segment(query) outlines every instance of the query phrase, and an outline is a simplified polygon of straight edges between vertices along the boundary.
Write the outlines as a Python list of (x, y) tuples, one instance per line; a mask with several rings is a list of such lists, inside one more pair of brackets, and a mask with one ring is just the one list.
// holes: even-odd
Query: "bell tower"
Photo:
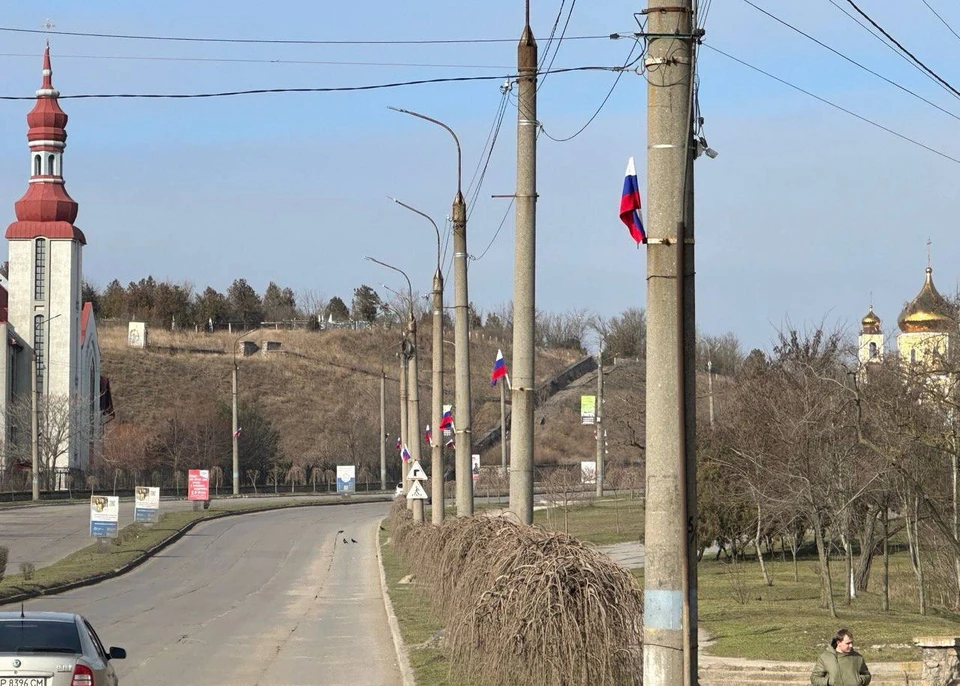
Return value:
[(882, 362), (885, 342), (881, 327), (881, 321), (871, 306), (861, 321), (861, 329), (858, 339), (858, 358), (861, 368), (865, 368), (867, 364)]
[[(9, 321), (29, 348), (18, 363), (14, 394), (28, 395), (30, 391), (32, 353), (37, 355), (37, 390), (41, 400), (71, 408), (79, 396), (82, 271), (82, 249), (86, 242), (84, 234), (74, 224), (79, 207), (64, 188), (63, 157), (67, 135), (65, 129), (68, 118), (58, 103), (59, 92), (53, 86), (49, 44), (43, 57), (42, 81), (34, 106), (27, 116), (30, 175), (27, 192), (15, 203), (16, 220), (7, 227), (9, 266)], [(74, 426), (59, 432), (68, 444), (57, 449), (56, 469), (80, 468), (80, 439)]]

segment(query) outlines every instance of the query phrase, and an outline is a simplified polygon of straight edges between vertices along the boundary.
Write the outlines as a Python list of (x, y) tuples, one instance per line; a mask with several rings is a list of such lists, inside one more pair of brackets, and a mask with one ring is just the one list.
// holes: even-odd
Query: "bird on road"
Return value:
[(347, 539), (345, 538), (343, 538), (343, 543), (345, 544), (347, 543)]
[(339, 530), (335, 533), (339, 534), (343, 534), (344, 532), (344, 530)]
[(357, 541), (355, 539), (351, 538), (351, 543), (357, 543)]

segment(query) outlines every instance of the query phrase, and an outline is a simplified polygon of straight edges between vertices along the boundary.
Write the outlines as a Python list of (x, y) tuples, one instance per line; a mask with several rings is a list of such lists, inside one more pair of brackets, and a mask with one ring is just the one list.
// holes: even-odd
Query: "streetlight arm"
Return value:
[(437, 273), (441, 272), (441, 238), (440, 231), (437, 224), (429, 215), (395, 198), (388, 196), (392, 201), (410, 211), (415, 213), (428, 220), (433, 226), (436, 232), (437, 244)]
[(458, 196), (462, 195), (461, 181), (462, 175), (462, 157), (461, 146), (458, 138), (452, 129), (441, 121), (435, 119), (422, 114), (405, 109), (392, 107), (387, 108), (397, 112), (406, 114), (428, 121), (442, 127), (448, 131), (454, 139), (457, 147), (458, 155)]
[(236, 353), (237, 345), (241, 339), (245, 337), (250, 334), (260, 330), (260, 326), (246, 331), (241, 334), (235, 338), (233, 345), (233, 352), (234, 366), (237, 367), (237, 362)]
[(366, 260), (371, 261), (385, 267), (400, 273), (405, 279), (407, 281), (410, 306), (410, 316), (412, 320), (414, 318), (413, 307), (412, 285), (408, 276), (403, 270), (369, 256), (365, 256)]

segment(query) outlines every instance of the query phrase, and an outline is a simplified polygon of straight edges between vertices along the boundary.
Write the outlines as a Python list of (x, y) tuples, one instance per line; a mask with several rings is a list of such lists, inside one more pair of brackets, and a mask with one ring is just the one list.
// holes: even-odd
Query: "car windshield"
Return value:
[(0, 653), (35, 652), (82, 653), (82, 649), (79, 634), (75, 623), (70, 621), (62, 621), (16, 619), (0, 621)]

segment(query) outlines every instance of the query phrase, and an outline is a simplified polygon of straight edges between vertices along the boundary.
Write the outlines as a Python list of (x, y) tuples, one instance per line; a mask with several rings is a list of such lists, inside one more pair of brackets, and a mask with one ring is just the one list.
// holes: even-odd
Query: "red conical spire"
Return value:
[(67, 135), (65, 129), (68, 117), (60, 107), (57, 99), (59, 92), (53, 87), (49, 43), (44, 50), (41, 88), (37, 92), (36, 104), (27, 116), (28, 129), (27, 138), (31, 153), (31, 175), (28, 190), (15, 204), (15, 212), (18, 220), (9, 226), (6, 235), (7, 239), (44, 237), (55, 238), (70, 238), (86, 243), (81, 231), (72, 225), (78, 213), (78, 205), (65, 190), (62, 174), (62, 157)]

